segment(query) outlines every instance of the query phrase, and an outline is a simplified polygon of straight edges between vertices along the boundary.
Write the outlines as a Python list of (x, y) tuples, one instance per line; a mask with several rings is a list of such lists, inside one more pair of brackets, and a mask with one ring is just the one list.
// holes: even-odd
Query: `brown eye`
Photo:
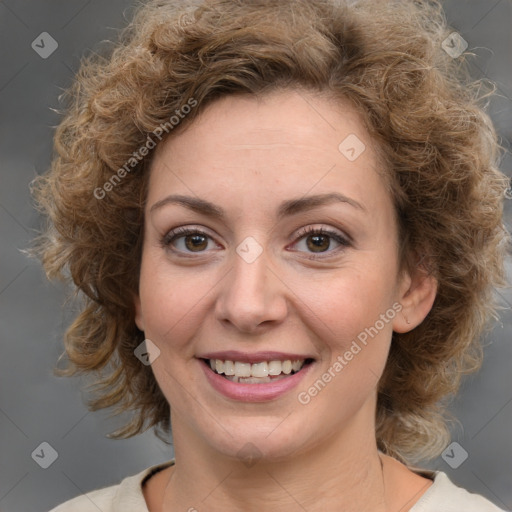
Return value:
[(206, 236), (198, 234), (193, 235), (189, 235), (185, 237), (185, 245), (190, 251), (197, 252), (206, 249), (208, 241)]
[(208, 248), (209, 244), (216, 246), (213, 240), (208, 234), (197, 229), (185, 228), (178, 228), (165, 235), (161, 242), (162, 247), (167, 248), (172, 248), (175, 252), (182, 253), (198, 253), (205, 252)]
[(306, 240), (307, 247), (313, 252), (323, 252), (329, 249), (331, 242), (328, 236), (324, 235), (309, 235)]
[(296, 251), (309, 254), (314, 258), (316, 253), (319, 257), (333, 255), (338, 253), (345, 248), (351, 245), (350, 241), (343, 236), (340, 232), (322, 228), (308, 227), (297, 234), (298, 240), (294, 245)]

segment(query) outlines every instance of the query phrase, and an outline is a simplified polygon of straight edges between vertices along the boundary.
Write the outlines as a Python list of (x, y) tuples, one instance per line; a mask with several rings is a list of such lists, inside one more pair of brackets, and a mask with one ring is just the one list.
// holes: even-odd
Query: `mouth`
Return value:
[(311, 358), (301, 359), (273, 360), (261, 361), (251, 363), (243, 361), (200, 358), (210, 371), (233, 383), (248, 384), (261, 384), (270, 383), (285, 379), (303, 371), (315, 361)]

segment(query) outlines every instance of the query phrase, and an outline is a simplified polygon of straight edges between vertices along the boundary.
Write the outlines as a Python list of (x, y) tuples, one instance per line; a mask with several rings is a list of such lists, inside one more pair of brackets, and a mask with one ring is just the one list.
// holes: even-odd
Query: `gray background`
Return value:
[[(83, 404), (80, 381), (53, 377), (51, 370), (62, 349), (62, 334), (72, 315), (62, 308), (65, 292), (61, 285), (47, 282), (37, 262), (28, 260), (19, 250), (28, 246), (40, 221), (31, 204), (27, 185), (39, 173), (45, 172), (50, 160), (53, 129), (59, 118), (50, 108), (58, 108), (58, 94), (66, 87), (84, 52), (106, 39), (116, 39), (116, 29), (124, 25), (135, 2), (127, 0), (111, 0), (107, 3), (96, 0), (0, 0), (0, 303), (0, 508), (1, 512), (42, 512), (80, 493), (119, 482), (123, 478), (172, 457), (172, 449), (156, 439), (151, 431), (132, 440), (115, 441), (104, 438), (119, 423), (103, 413), (89, 413)], [(511, 313), (512, 293), (501, 290), (498, 296), (504, 308), (492, 333), (487, 337), (486, 360), (480, 373), (464, 381), (462, 392), (451, 408), (460, 421), (454, 427), (452, 440), (459, 443), (450, 454), (449, 463), (460, 462), (464, 449), (469, 457), (455, 470), (441, 457), (427, 465), (447, 472), (456, 483), (486, 496), (503, 508), (512, 508), (512, 430)], [(444, 3), (450, 24), (469, 42), (469, 48), (479, 56), (472, 68), (475, 77), (487, 76), (498, 83), (499, 90), (489, 109), (507, 149), (512, 141), (512, 4), (510, 0), (449, 0)], [(49, 32), (58, 43), (58, 48), (48, 59), (42, 59), (30, 46), (42, 32)], [(42, 469), (30, 455), (43, 442), (48, 442), (58, 453), (58, 457), (48, 469)], [(512, 160), (506, 156), (502, 168), (508, 175), (512, 175)], [(506, 200), (506, 221), (510, 227), (512, 206)]]

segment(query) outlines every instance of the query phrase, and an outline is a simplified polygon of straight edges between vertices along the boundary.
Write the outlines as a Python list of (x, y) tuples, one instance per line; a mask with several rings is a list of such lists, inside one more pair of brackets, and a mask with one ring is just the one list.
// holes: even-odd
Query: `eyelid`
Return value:
[(214, 242), (217, 245), (221, 245), (217, 242), (216, 238), (203, 228), (196, 226), (191, 225), (187, 226), (179, 226), (168, 231), (164, 236), (160, 238), (160, 246), (164, 249), (185, 258), (196, 258), (207, 254), (212, 251), (200, 251), (196, 252), (190, 251), (184, 251), (177, 249), (172, 246), (173, 241), (190, 235), (197, 234), (202, 235)]
[(300, 252), (306, 255), (306, 259), (314, 259), (316, 260), (334, 256), (344, 249), (352, 245), (352, 238), (348, 235), (340, 231), (330, 227), (309, 225), (301, 229), (294, 234), (292, 238), (296, 241), (292, 242), (292, 246), (296, 244), (309, 235), (314, 235), (316, 234), (325, 235), (336, 241), (340, 246), (334, 249), (323, 252), (316, 253), (312, 252), (308, 253), (301, 251), (292, 251), (295, 252)]
[[(331, 256), (336, 253), (353, 244), (350, 236), (340, 231), (330, 227), (309, 225), (300, 229), (293, 234), (291, 238), (293, 241), (291, 245), (293, 246), (309, 235), (325, 235), (336, 241), (341, 246), (332, 250), (316, 253), (312, 252), (308, 253), (304, 251), (292, 251), (310, 255), (305, 257), (309, 259), (319, 259)], [(178, 250), (171, 247), (171, 242), (189, 235), (198, 234), (206, 237), (213, 241), (215, 244), (220, 245), (215, 238), (202, 227), (190, 225), (188, 226), (179, 226), (168, 231), (160, 240), (160, 245), (165, 249), (169, 249), (176, 253), (189, 256), (194, 255), (203, 255), (212, 251), (198, 251), (197, 253)]]
[(317, 233), (324, 234), (341, 238), (347, 242), (352, 242), (351, 237), (347, 234), (338, 229), (324, 226), (325, 225), (308, 225), (300, 229), (292, 235), (292, 239), (299, 239), (309, 234), (315, 234)]
[(164, 245), (170, 244), (173, 239), (182, 236), (186, 236), (190, 234), (200, 234), (208, 237), (218, 243), (212, 235), (207, 231), (203, 228), (198, 226), (191, 225), (189, 226), (179, 226), (168, 231), (166, 233), (161, 240)]

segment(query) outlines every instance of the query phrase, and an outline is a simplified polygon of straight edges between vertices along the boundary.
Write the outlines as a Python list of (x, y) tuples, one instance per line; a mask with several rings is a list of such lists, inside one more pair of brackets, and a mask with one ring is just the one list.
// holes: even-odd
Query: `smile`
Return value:
[(286, 355), (270, 352), (255, 354), (245, 354), (235, 351), (230, 351), (216, 354), (205, 354), (197, 358), (207, 382), (214, 391), (231, 400), (247, 402), (263, 402), (275, 400), (287, 394), (301, 382), (316, 364), (315, 359), (295, 354)]
[(211, 368), (216, 374), (221, 375), (232, 382), (249, 384), (266, 383), (282, 379), (299, 372), (305, 364), (309, 364), (310, 359), (294, 360), (274, 360), (252, 363), (237, 361), (214, 359), (208, 359), (207, 361)]

